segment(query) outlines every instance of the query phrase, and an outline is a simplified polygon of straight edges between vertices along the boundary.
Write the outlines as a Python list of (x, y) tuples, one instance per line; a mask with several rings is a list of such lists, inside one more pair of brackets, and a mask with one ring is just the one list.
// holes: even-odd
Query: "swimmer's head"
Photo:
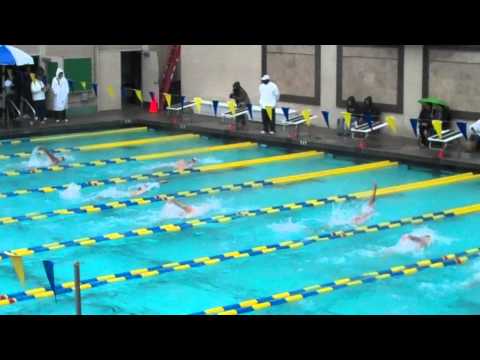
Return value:
[(198, 158), (194, 157), (194, 159), (193, 157), (191, 161), (193, 162), (191, 163), (197, 163), (198, 162)]

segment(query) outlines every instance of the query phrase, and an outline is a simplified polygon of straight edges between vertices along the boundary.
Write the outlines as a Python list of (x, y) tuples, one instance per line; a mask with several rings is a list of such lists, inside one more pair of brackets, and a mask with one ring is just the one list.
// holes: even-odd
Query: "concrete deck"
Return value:
[(109, 129), (128, 126), (138, 126), (145, 125), (156, 128), (182, 132), (195, 132), (238, 140), (250, 140), (267, 144), (292, 147), (299, 149), (313, 149), (345, 155), (374, 159), (399, 161), (404, 163), (445, 169), (456, 170), (480, 171), (480, 153), (470, 153), (465, 151), (463, 141), (458, 145), (447, 148), (447, 157), (443, 160), (436, 158), (436, 152), (419, 147), (415, 139), (391, 136), (386, 129), (381, 136), (372, 136), (367, 141), (368, 146), (364, 151), (358, 148), (359, 141), (346, 137), (338, 137), (334, 130), (314, 127), (309, 129), (302, 127), (300, 137), (307, 140), (308, 144), (302, 144), (297, 140), (292, 140), (288, 135), (288, 129), (284, 133), (281, 126), (277, 126), (277, 134), (273, 136), (260, 134), (262, 124), (249, 122), (246, 130), (231, 132), (228, 123), (224, 123), (221, 118), (186, 114), (183, 118), (177, 117), (176, 125), (172, 122), (173, 117), (166, 114), (149, 114), (145, 109), (134, 107), (123, 111), (115, 111), (101, 112), (94, 116), (74, 118), (67, 124), (57, 124), (51, 121), (44, 125), (38, 125), (9, 129), (0, 129), (0, 138), (24, 137), (71, 132)]

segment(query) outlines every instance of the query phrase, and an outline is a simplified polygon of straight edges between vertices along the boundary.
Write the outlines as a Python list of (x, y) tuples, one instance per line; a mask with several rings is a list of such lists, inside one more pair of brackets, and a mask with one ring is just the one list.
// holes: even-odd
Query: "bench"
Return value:
[(429, 146), (430, 150), (437, 149), (442, 149), (446, 148), (447, 145), (464, 137), (462, 133), (460, 131), (450, 130), (443, 130), (442, 133), (442, 137), (440, 138), (437, 133), (437, 135), (432, 136), (428, 138)]
[(371, 134), (384, 128), (388, 126), (389, 125), (385, 122), (379, 121), (373, 121), (371, 126), (367, 123), (362, 124), (353, 126), (351, 129), (352, 138), (355, 138), (356, 135), (363, 135), (364, 140), (367, 137)]

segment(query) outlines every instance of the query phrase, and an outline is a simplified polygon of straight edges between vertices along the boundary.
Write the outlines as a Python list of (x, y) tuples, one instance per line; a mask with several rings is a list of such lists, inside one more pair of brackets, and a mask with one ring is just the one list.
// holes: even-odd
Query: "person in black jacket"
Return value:
[[(247, 93), (241, 86), (240, 82), (236, 81), (233, 85), (233, 90), (231, 94), (230, 93), (230, 98), (235, 100), (236, 103), (238, 108), (243, 108), (250, 104), (251, 104), (249, 97)], [(243, 128), (246, 126), (246, 115), (242, 115), (242, 116), (236, 118), (237, 126), (238, 126), (240, 122)]]
[(378, 119), (379, 112), (377, 108), (374, 105), (373, 100), (371, 96), (365, 98), (363, 105), (362, 112), (362, 119), (360, 123), (358, 124), (367, 123), (367, 116), (370, 116), (372, 120), (373, 121), (377, 119)]
[(426, 148), (428, 145), (428, 139), (433, 133), (433, 127), (432, 123), (433, 117), (433, 109), (431, 104), (422, 104), (422, 108), (421, 112), (419, 116), (419, 129), (420, 141)]

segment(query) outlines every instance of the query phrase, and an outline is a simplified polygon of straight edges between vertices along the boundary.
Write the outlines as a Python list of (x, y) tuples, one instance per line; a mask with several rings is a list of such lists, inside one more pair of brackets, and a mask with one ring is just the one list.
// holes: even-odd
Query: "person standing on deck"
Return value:
[[(262, 114), (263, 129), (262, 134), (268, 133), (272, 135), (275, 134), (275, 122), (276, 118), (275, 109), (277, 103), (280, 99), (280, 93), (278, 88), (276, 84), (272, 82), (269, 75), (264, 75), (262, 78), (262, 83), (259, 87), (260, 99), (260, 103)], [(267, 107), (270, 107), (272, 110), (272, 118), (270, 119), (267, 111)]]
[(68, 82), (64, 75), (64, 69), (58, 68), (56, 72), (56, 76), (52, 81), (51, 89), (53, 93), (54, 98), (53, 103), (53, 111), (55, 112), (56, 122), (58, 123), (63, 119), (67, 124), (68, 120), (66, 117), (66, 111), (68, 103), (68, 96), (70, 91)]

